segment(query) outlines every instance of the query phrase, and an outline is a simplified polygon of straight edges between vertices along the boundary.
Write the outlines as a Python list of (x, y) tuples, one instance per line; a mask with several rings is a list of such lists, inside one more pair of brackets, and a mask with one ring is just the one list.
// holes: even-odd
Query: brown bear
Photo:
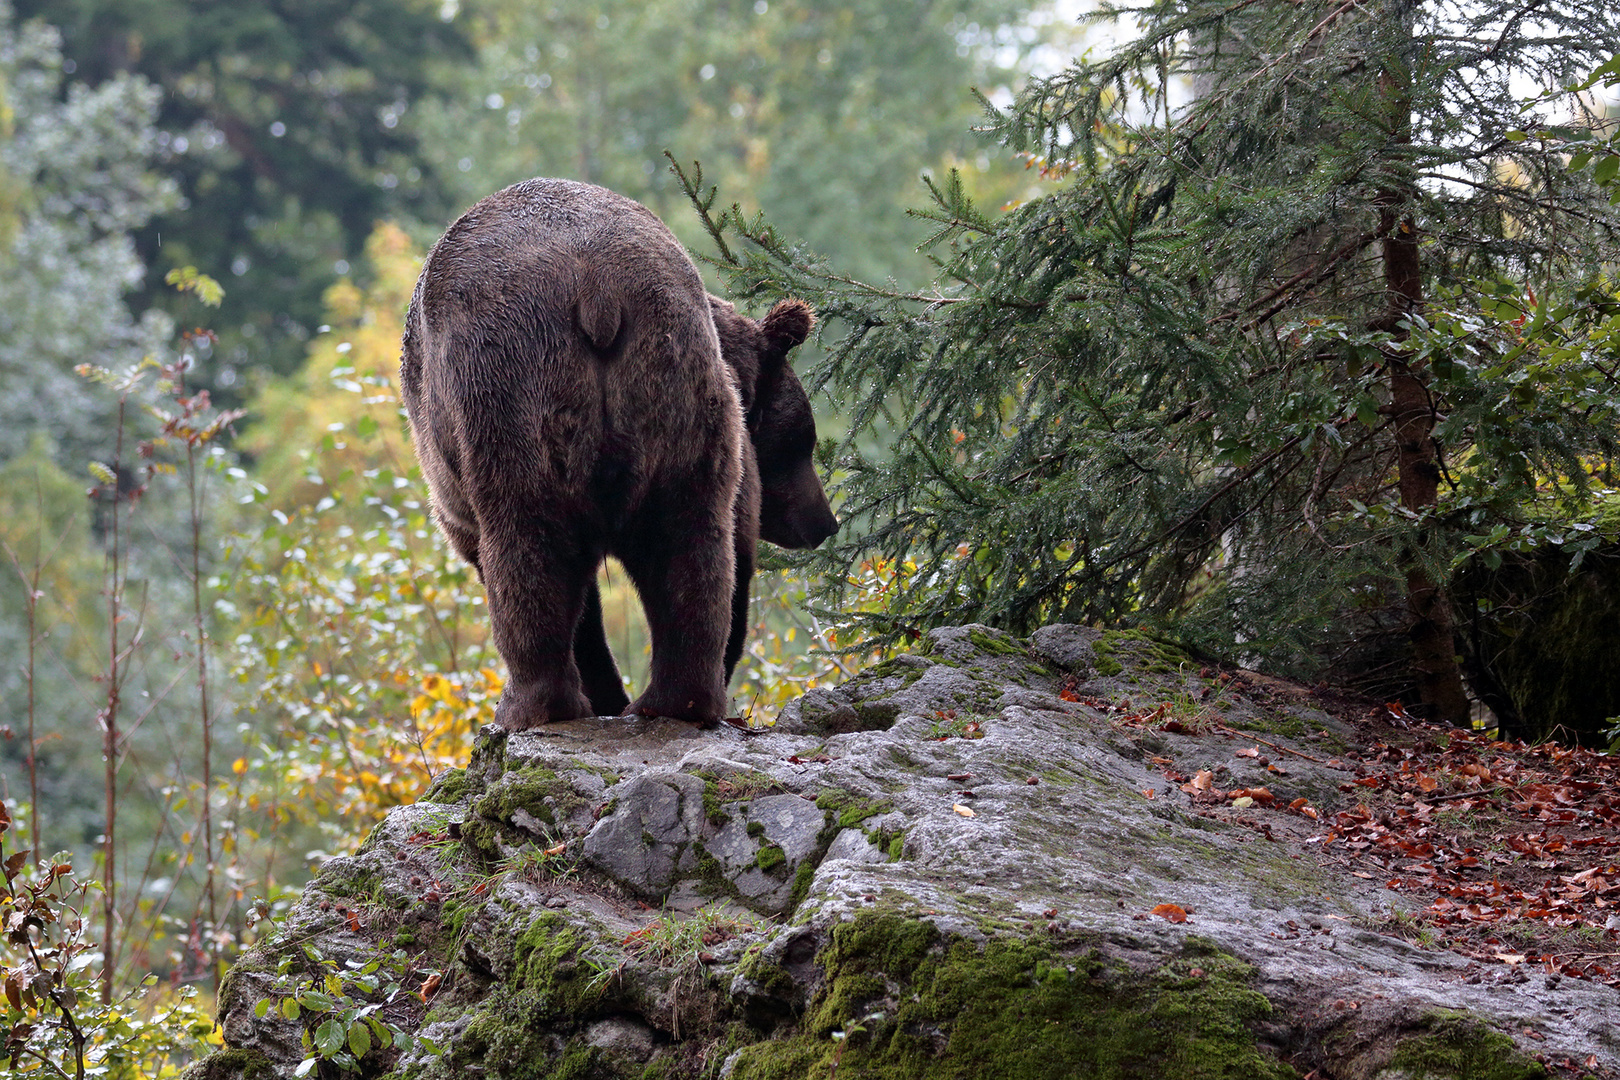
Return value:
[[(407, 316), (401, 368), (403, 395), (438, 523), (456, 550), (478, 570), (487, 590), (495, 641), (510, 676), (495, 721), (510, 731), (599, 713), (624, 697), (603, 636), (593, 575), (605, 554), (621, 560), (641, 595), (654, 645), (649, 686), (624, 712), (714, 723), (724, 712), (729, 652), (741, 650), (735, 615), (740, 549), (747, 540), (749, 568), (760, 499), (749, 494), (749, 479), (766, 488), (745, 412), (783, 393), (786, 351), (809, 331), (808, 310), (789, 302), (778, 319), (729, 328), (741, 351), (728, 364), (715, 323), (730, 306), (710, 300), (686, 252), (657, 218), (639, 204), (593, 185), (544, 179), (517, 184), (483, 200), (454, 223), (428, 256)], [(774, 509), (776, 535), (807, 540), (832, 518), (817, 481), (819, 507)], [(770, 481), (786, 494), (803, 486), (799, 469), (774, 465)], [(588, 696), (576, 655), (576, 638), (590, 679)], [(760, 432), (789, 426), (758, 417)]]
[[(788, 352), (806, 339), (815, 321), (809, 306), (800, 301), (779, 301), (759, 323), (737, 312), (730, 303), (710, 295), (709, 300), (725, 361), (737, 376), (749, 441), (743, 456), (744, 471), (734, 508), (735, 572), (730, 631), (723, 661), (728, 681), (742, 653), (749, 621), (747, 609), (759, 538), (787, 548), (813, 548), (837, 531), (838, 526), (812, 462), (816, 436), (809, 398), (788, 361)], [(628, 701), (602, 627), (600, 602), (593, 583), (575, 641), (575, 654), (585, 691), (598, 715), (611, 715), (624, 709)]]

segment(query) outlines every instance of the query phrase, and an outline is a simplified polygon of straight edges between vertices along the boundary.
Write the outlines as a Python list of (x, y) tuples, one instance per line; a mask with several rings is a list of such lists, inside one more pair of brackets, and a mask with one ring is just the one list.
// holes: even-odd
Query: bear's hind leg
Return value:
[(548, 723), (598, 715), (582, 690), (580, 674), (574, 658), (574, 642), (594, 561), (576, 551), (576, 545), (531, 520), (485, 524), (480, 535), (480, 554), (495, 643), (508, 669), (508, 680), (495, 714), (495, 723), (508, 731), (522, 731)]
[(651, 674), (646, 690), (624, 710), (625, 715), (674, 718), (712, 727), (723, 718), (728, 700), (723, 659), (731, 627), (735, 579), (729, 504), (722, 514), (696, 514), (688, 501), (685, 521), (673, 514), (663, 519), (661, 528), (646, 531), (618, 553), (642, 597), (652, 640)]

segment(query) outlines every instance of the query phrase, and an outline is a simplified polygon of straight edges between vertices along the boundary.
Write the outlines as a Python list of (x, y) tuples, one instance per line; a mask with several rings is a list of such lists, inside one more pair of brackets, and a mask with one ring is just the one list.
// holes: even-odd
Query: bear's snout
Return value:
[(760, 537), (774, 544), (788, 549), (813, 549), (837, 532), (839, 523), (832, 511), (819, 479), (810, 461), (804, 461), (785, 476), (765, 479), (760, 518)]

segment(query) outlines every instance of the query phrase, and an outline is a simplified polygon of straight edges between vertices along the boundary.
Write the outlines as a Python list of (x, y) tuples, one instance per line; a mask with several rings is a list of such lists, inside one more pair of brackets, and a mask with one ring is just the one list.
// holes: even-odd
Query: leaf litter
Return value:
[(1352, 762), (1356, 777), (1339, 786), (1356, 804), (1323, 819), (1327, 829), (1309, 840), (1320, 844), (1324, 858), (1373, 878), (1422, 905), (1409, 914), (1414, 934), (1479, 961), (1537, 966), (1550, 975), (1591, 980), (1620, 988), (1620, 763), (1610, 754), (1552, 743), (1533, 745), (1411, 722), (1412, 745), (1375, 742)]
[[(1195, 812), (1232, 820), (1278, 840), (1294, 839), (1317, 851), (1321, 860), (1408, 898), (1416, 907), (1393, 914), (1383, 929), (1430, 947), (1448, 949), (1521, 980), (1529, 967), (1555, 981), (1566, 976), (1620, 988), (1620, 757), (1552, 742), (1535, 745), (1424, 723), (1393, 702), (1356, 722), (1367, 742), (1326, 759), (1232, 728), (1213, 710), (1190, 710), (1165, 702), (1144, 705), (1086, 697), (1065, 688), (1064, 699), (1090, 708), (1116, 726), (1189, 736), (1222, 735), (1245, 743), (1231, 757), (1284, 779), (1289, 771), (1269, 760), (1266, 753), (1303, 759), (1348, 775), (1337, 787), (1349, 806), (1331, 813), (1305, 798), (1280, 797), (1267, 786), (1223, 786), (1220, 766), (1179, 773), (1173, 758), (1157, 755), (1146, 759), (1192, 801)], [(1315, 831), (1306, 836), (1273, 834), (1268, 812), (1289, 816)], [(1234, 677), (1221, 686), (1262, 701), (1266, 693)]]

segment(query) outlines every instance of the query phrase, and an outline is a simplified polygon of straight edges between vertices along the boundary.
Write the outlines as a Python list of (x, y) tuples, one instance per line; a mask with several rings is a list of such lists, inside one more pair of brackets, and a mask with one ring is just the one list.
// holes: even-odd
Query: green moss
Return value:
[(901, 831), (894, 834), (888, 843), (887, 850), (888, 859), (892, 862), (900, 861), (903, 856), (905, 833)]
[(976, 647), (983, 651), (1002, 656), (1024, 656), (1027, 650), (1016, 644), (1014, 640), (1005, 635), (997, 636), (977, 630), (968, 632), (969, 641)]
[(1258, 710), (1253, 716), (1246, 718), (1236, 718), (1226, 721), (1228, 725), (1238, 730), (1262, 732), (1296, 738), (1302, 737), (1314, 730), (1302, 718), (1283, 714), (1275, 714)]
[(862, 669), (860, 673), (862, 680), (898, 677), (904, 680), (904, 685), (909, 686), (922, 677), (927, 665), (917, 663), (915, 659), (895, 657), (867, 668)]
[(724, 807), (724, 802), (720, 796), (718, 782), (714, 777), (704, 775), (703, 803), (705, 815), (710, 824), (718, 828), (722, 827), (732, 819)]
[(373, 902), (382, 886), (381, 876), (376, 871), (355, 860), (346, 858), (331, 860), (326, 864), (313, 884), (315, 888), (331, 897)]
[(470, 788), (465, 769), (447, 769), (436, 777), (429, 789), (418, 801), (422, 802), (446, 804), (459, 802), (468, 792)]
[(695, 843), (692, 848), (697, 864), (700, 892), (707, 897), (727, 897), (742, 903), (741, 896), (734, 882), (727, 876), (723, 864), (717, 859), (700, 843)]
[(780, 793), (784, 789), (768, 774), (750, 770), (732, 771), (723, 775), (703, 770), (697, 770), (691, 773), (704, 781), (703, 801), (706, 818), (717, 828), (722, 827), (732, 819), (726, 808), (728, 804), (747, 801), (765, 795)]
[(1031, 663), (1026, 666), (1028, 673), (1037, 677), (1047, 677), (1051, 674), (1046, 668), (1040, 665)]
[(765, 961), (757, 954), (739, 964), (738, 973), (750, 980), (758, 987), (758, 991), (765, 996), (787, 1001), (792, 999), (796, 990), (796, 983), (790, 972), (778, 965)]
[(500, 834), (500, 828), (489, 820), (477, 817), (471, 817), (461, 825), (461, 840), (467, 848), (487, 861), (494, 861), (500, 859), (500, 850), (497, 842)]
[(555, 824), (560, 819), (566, 819), (573, 811), (586, 805), (586, 801), (574, 791), (571, 784), (551, 770), (540, 766), (534, 766), (507, 773), (499, 783), (473, 802), (472, 809), (473, 814), (504, 826), (510, 823), (512, 814), (520, 808), (547, 824)]
[[(573, 960), (581, 944), (579, 931), (556, 914), (546, 913), (535, 918), (518, 936), (513, 945), (515, 976), (511, 985), (520, 988), (535, 988), (554, 994), (562, 994), (578, 973), (579, 965)], [(565, 1012), (576, 1012), (582, 1001), (572, 1000)], [(571, 998), (581, 999), (577, 986)]]
[(772, 843), (766, 843), (760, 847), (756, 855), (756, 863), (761, 871), (769, 872), (786, 864), (787, 858), (784, 851), (779, 845)]
[(884, 802), (868, 803), (852, 793), (837, 789), (828, 789), (821, 792), (816, 799), (816, 806), (835, 815), (835, 824), (841, 828), (855, 827), (867, 818), (892, 811), (892, 803)]
[(276, 1075), (276, 1069), (272, 1062), (261, 1052), (251, 1049), (229, 1048), (217, 1051), (189, 1067), (182, 1075), (183, 1080), (258, 1080), (268, 1080)]
[(751, 837), (758, 837), (764, 834), (765, 829), (763, 823), (758, 821), (750, 821), (746, 827), (746, 834)]
[(457, 1039), (446, 1048), (439, 1070), (453, 1076), (480, 1075), (507, 1080), (557, 1080), (590, 1076), (600, 1052), (578, 1041), (565, 1046), (559, 1054), (554, 1043), (554, 1035), (542, 1021), (552, 1015), (542, 994), (528, 992), (491, 994)]
[(1520, 1052), (1509, 1037), (1462, 1013), (1440, 1011), (1424, 1017), (1424, 1032), (1401, 1040), (1383, 1074), (1396, 1074), (1416, 1080), (1535, 1080), (1549, 1076), (1546, 1068)]
[(795, 873), (794, 883), (787, 910), (791, 912), (797, 909), (807, 897), (814, 877), (816, 867), (811, 861), (807, 860), (800, 863)]
[(463, 1033), (447, 1047), (443, 1064), (448, 1075), (480, 1074), (510, 1080), (538, 1080), (595, 1075), (599, 1069), (598, 1052), (580, 1042), (557, 1046), (555, 1030), (593, 1015), (601, 1006), (604, 988), (592, 988), (591, 972), (579, 963), (580, 931), (555, 914), (547, 912), (525, 925), (511, 943), (512, 973), (499, 991), (484, 995), (475, 1006)]
[(1105, 630), (1093, 645), (1097, 673), (1102, 676), (1118, 675), (1125, 670), (1127, 660), (1149, 673), (1162, 675), (1173, 674), (1191, 662), (1185, 653), (1173, 643), (1150, 635), (1138, 629)]
[(1142, 972), (1092, 954), (1070, 956), (1049, 943), (1009, 938), (993, 939), (981, 947), (961, 939), (942, 939), (931, 923), (891, 914), (865, 916), (836, 927), (819, 960), (828, 974), (797, 1035), (744, 1048), (737, 1060), (733, 1080), (779, 1080), (828, 1074), (838, 1045), (829, 1035), (860, 1021), (866, 1033), (852, 1034), (837, 1071), (878, 1080), (936, 1080), (979, 1075), (1032, 1080), (1103, 1077), (1127, 1080), (1167, 1077), (1207, 1080), (1284, 1080), (1297, 1074), (1258, 1049), (1250, 1026), (1270, 1016), (1269, 1002), (1250, 987), (1253, 970), (1233, 957), (1197, 946), (1155, 971)]

